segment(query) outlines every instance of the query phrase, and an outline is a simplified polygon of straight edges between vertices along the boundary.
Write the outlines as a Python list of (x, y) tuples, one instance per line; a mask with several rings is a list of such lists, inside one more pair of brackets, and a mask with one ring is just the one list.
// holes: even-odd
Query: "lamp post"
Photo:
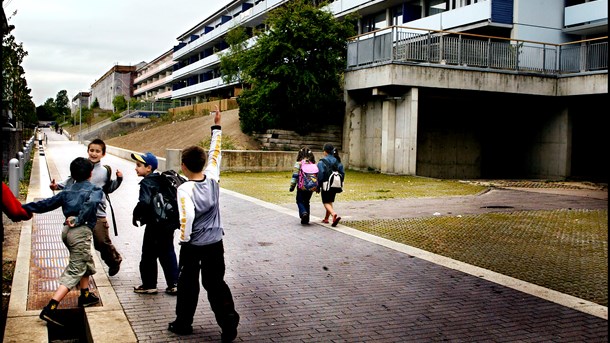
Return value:
[(82, 102), (79, 96), (79, 144), (81, 144), (82, 136)]

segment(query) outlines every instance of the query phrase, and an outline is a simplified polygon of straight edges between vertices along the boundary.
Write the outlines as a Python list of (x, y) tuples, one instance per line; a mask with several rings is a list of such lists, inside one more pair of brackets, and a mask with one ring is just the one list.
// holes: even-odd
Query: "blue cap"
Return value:
[(146, 154), (137, 154), (131, 153), (131, 158), (136, 161), (138, 161), (146, 165), (152, 166), (151, 167), (152, 171), (156, 170), (158, 166), (158, 161), (155, 155), (149, 152), (144, 153)]

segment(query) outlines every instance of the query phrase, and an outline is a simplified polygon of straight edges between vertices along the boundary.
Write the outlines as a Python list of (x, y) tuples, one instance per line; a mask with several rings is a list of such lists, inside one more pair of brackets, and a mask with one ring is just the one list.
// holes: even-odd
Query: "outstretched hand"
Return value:
[(214, 122), (215, 125), (220, 125), (221, 117), (221, 113), (219, 108), (218, 105), (215, 105), (215, 109), (216, 109), (215, 113)]
[(52, 190), (57, 190), (58, 188), (58, 186), (54, 178), (53, 180), (52, 178), (50, 186), (48, 187)]

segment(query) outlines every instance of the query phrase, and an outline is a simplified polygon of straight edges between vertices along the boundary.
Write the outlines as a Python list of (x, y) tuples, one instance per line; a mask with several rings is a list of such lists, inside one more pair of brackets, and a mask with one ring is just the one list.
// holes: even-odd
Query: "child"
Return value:
[[(108, 275), (113, 276), (119, 272), (122, 258), (110, 239), (109, 230), (109, 225), (107, 220), (106, 205), (106, 201), (103, 200), (97, 210), (97, 221), (93, 233), (94, 248), (99, 251), (102, 259), (109, 266)], [(102, 165), (101, 160), (106, 154), (106, 145), (104, 141), (100, 139), (95, 139), (89, 143), (87, 148), (88, 158), (94, 165), (92, 176), (90, 182), (102, 188), (106, 194), (114, 192), (121, 184), (124, 176), (120, 170), (116, 170), (116, 179), (112, 179), (108, 170)], [(53, 190), (60, 190), (73, 183), (74, 179), (70, 178), (55, 184), (55, 179), (51, 180), (50, 188)]]
[(58, 320), (56, 310), (60, 302), (68, 293), (71, 288), (80, 285), (81, 294), (78, 299), (78, 305), (82, 307), (90, 306), (99, 302), (99, 298), (89, 291), (89, 276), (96, 273), (95, 267), (91, 252), (92, 232), (96, 222), (96, 211), (103, 198), (103, 192), (101, 188), (92, 184), (89, 180), (92, 174), (93, 164), (85, 158), (79, 156), (70, 163), (70, 172), (75, 182), (61, 192), (50, 198), (25, 204), (22, 208), (31, 213), (45, 213), (61, 207), (66, 220), (62, 232), (62, 239), (69, 251), (69, 262), (62, 274), (59, 281), (60, 285), (55, 292), (47, 306), (45, 306), (39, 316), (43, 320), (57, 325), (64, 326)]
[(14, 222), (18, 222), (24, 220), (28, 220), (33, 216), (29, 213), (23, 209), (22, 205), (19, 201), (13, 194), (10, 188), (2, 181), (2, 212), (10, 219)]
[(36, 132), (36, 137), (38, 141), (38, 146), (39, 148), (43, 147), (43, 141), (45, 134), (43, 133), (41, 128), (38, 128)]
[(141, 259), (139, 267), (142, 285), (134, 288), (134, 292), (145, 294), (157, 294), (157, 258), (163, 270), (167, 286), (165, 293), (172, 295), (177, 295), (178, 269), (177, 260), (174, 248), (174, 228), (165, 227), (161, 224), (154, 222), (152, 199), (159, 189), (161, 175), (155, 171), (159, 165), (156, 156), (148, 152), (144, 154), (131, 154), (132, 159), (136, 162), (135, 170), (138, 176), (143, 177), (140, 183), (139, 200), (133, 211), (133, 226), (146, 225), (143, 238)]
[(240, 317), (235, 309), (231, 290), (224, 280), (225, 268), (223, 239), (224, 233), (220, 218), (219, 185), (221, 150), (220, 112), (217, 106), (208, 156), (209, 160), (204, 172), (206, 161), (205, 151), (201, 147), (192, 146), (183, 150), (181, 160), (181, 170), (189, 180), (178, 187), (178, 201), (180, 212), (180, 275), (178, 283), (179, 290), (176, 306), (176, 320), (169, 324), (169, 331), (182, 335), (192, 333), (192, 324), (199, 297), (199, 277), (201, 273), (201, 284), (207, 293), (207, 297), (218, 324), (222, 330), (221, 337), (222, 342), (232, 342), (236, 337)]
[[(318, 179), (319, 185), (318, 190), (320, 190), (324, 181), (327, 181), (326, 177), (330, 174), (330, 168), (336, 164), (336, 166), (343, 180), (345, 174), (344, 169), (337, 151), (331, 143), (327, 143), (323, 146), (324, 156), (318, 163), (318, 170), (319, 168)], [(331, 226), (336, 227), (341, 219), (334, 210), (333, 205), (335, 200), (336, 192), (332, 191), (321, 191), (322, 202), (326, 210), (324, 219), (321, 221), (324, 223), (329, 223), (329, 219), (332, 215), (332, 222)]]
[[(290, 192), (294, 191), (299, 178), (299, 173), (303, 162), (304, 163), (309, 163), (316, 164), (315, 158), (313, 154), (307, 147), (304, 147), (299, 150), (296, 161), (294, 167), (289, 190)], [(297, 189), (296, 197), (296, 201), (299, 213), (299, 217), (301, 218), (301, 224), (308, 224), (310, 215), (310, 202), (313, 192), (305, 190)]]

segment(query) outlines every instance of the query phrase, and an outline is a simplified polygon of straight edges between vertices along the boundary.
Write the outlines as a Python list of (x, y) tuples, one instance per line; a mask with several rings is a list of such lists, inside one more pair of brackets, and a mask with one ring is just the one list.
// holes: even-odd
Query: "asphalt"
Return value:
[[(223, 189), (221, 193), (221, 211), (225, 234), (226, 280), (232, 290), (237, 310), (241, 316), (236, 342), (608, 342), (607, 308), (593, 303), (404, 245), (369, 235), (340, 224), (335, 228), (318, 223), (323, 215), (321, 204), (312, 204), (312, 225), (301, 226), (294, 205), (279, 206)], [(220, 340), (220, 331), (208, 304), (205, 291), (201, 292), (192, 335), (178, 336), (167, 330), (168, 323), (173, 321), (176, 298), (162, 292), (166, 287), (160, 267), (158, 281), (159, 294), (153, 295), (135, 294), (132, 287), (140, 285), (139, 266), (143, 229), (131, 225), (131, 212), (136, 203), (139, 185), (133, 162), (107, 154), (102, 162), (124, 172), (124, 183), (111, 197), (117, 221), (118, 236), (110, 237), (123, 257), (120, 273), (112, 277), (107, 276), (107, 268), (96, 255), (98, 273), (94, 277), (103, 305), (86, 309), (86, 318), (92, 342), (212, 342)], [(562, 190), (551, 193), (541, 190), (527, 191), (492, 187), (489, 192), (475, 196), (394, 200), (357, 203), (336, 202), (336, 208), (346, 220), (476, 213), (483, 211), (527, 210), (563, 208), (607, 208), (607, 192)], [(4, 342), (41, 342), (47, 325), (37, 317), (40, 309), (26, 310), (19, 308), (20, 297), (27, 297), (27, 280), (33, 220), (24, 224)], [(77, 156), (86, 156), (86, 147), (48, 131), (49, 140), (44, 149), (44, 156), (35, 156), (28, 199), (48, 196), (49, 177), (63, 179), (69, 175), (69, 162)]]

